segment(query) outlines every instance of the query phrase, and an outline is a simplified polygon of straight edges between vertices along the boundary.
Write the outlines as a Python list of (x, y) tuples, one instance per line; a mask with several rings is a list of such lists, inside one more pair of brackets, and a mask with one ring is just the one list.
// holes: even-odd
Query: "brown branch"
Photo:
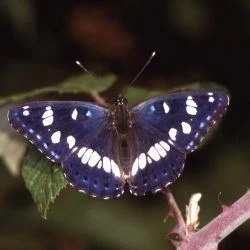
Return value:
[(250, 190), (232, 205), (227, 207), (223, 206), (223, 210), (221, 214), (216, 217), (216, 218), (197, 232), (191, 235), (188, 242), (183, 242), (182, 246), (179, 246), (178, 250), (190, 250), (197, 249), (197, 245), (200, 249), (213, 250), (218, 248), (218, 244), (234, 230), (250, 218)]
[(187, 235), (186, 234), (186, 227), (185, 222), (183, 218), (180, 210), (174, 198), (172, 193), (169, 188), (170, 187), (166, 187), (163, 191), (163, 193), (164, 193), (169, 206), (169, 211), (164, 220), (165, 223), (169, 217), (171, 217), (175, 220), (176, 224), (175, 226), (168, 235), (168, 236), (175, 235), (176, 237), (172, 239), (171, 240), (172, 244), (176, 246), (176, 247), (179, 245), (180, 241), (185, 241)]
[[(222, 205), (223, 210), (222, 213), (201, 229), (198, 231), (191, 234), (184, 240), (180, 241), (178, 245), (174, 244), (178, 250), (187, 250), (200, 249), (213, 250), (218, 249), (218, 244), (234, 230), (250, 218), (250, 191), (249, 191), (232, 205), (228, 206)], [(172, 202), (168, 201), (170, 206)], [(170, 200), (172, 199), (170, 196)]]
[(108, 104), (103, 97), (100, 96), (98, 92), (94, 91), (93, 91), (90, 93), (93, 99), (94, 99), (96, 103), (102, 106), (106, 107), (110, 106)]

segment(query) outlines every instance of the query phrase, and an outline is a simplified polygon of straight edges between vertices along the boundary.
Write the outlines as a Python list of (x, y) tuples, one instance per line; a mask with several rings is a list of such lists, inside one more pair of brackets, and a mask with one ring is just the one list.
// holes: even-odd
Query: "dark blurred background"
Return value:
[[(188, 156), (184, 173), (171, 187), (179, 205), (183, 212), (191, 193), (202, 192), (200, 223), (201, 228), (221, 211), (217, 195), (222, 192), (220, 199), (226, 204), (230, 204), (244, 194), (250, 185), (250, 120), (249, 60), (250, 50), (250, 1), (245, 0), (231, 1), (180, 0), (144, 1), (140, 0), (104, 1), (56, 0), (52, 1), (24, 0), (18, 1), (0, 0), (0, 84), (2, 97), (38, 87), (57, 84), (69, 76), (79, 74), (80, 70), (75, 64), (75, 59), (80, 59), (88, 70), (97, 74), (114, 73), (119, 77), (116, 86), (103, 95), (109, 99), (115, 98), (122, 86), (130, 81), (140, 69), (152, 51), (157, 50), (157, 56), (135, 85), (151, 89), (169, 90), (194, 81), (215, 81), (228, 88), (232, 96), (231, 104), (227, 114), (209, 142), (204, 147)], [(163, 219), (168, 209), (162, 194), (134, 197), (127, 193), (119, 199), (102, 201), (87, 197), (70, 188), (65, 189), (50, 209), (47, 221), (43, 220), (37, 211), (29, 193), (25, 188), (21, 177), (12, 177), (2, 162), (0, 172), (0, 249), (58, 249), (67, 250), (92, 249), (173, 249), (166, 237), (173, 223), (164, 224)], [(250, 249), (250, 223), (246, 222), (221, 243), (220, 249)]]

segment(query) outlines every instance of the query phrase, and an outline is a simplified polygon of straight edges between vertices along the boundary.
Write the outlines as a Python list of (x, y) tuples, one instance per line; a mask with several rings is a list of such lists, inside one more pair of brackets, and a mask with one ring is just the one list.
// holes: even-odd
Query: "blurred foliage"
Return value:
[(2, 98), (0, 98), (0, 105), (8, 103), (19, 102), (23, 102), (29, 98), (33, 99), (45, 94), (50, 94), (54, 92), (58, 94), (76, 94), (83, 93), (100, 92), (105, 90), (112, 85), (116, 78), (114, 75), (108, 75), (101, 77), (93, 76), (89, 74), (82, 74), (78, 76), (71, 77), (60, 84), (52, 86), (37, 89), (29, 91), (24, 93), (16, 94)]
[[(26, 148), (28, 142), (21, 136), (17, 134), (9, 124), (6, 118), (8, 110), (13, 106), (10, 105), (5, 105), (0, 107), (0, 121), (1, 119), (0, 128), (0, 156), (3, 161), (10, 172), (13, 176), (17, 176), (18, 175), (20, 171), (19, 172), (20, 167)], [(15, 152), (15, 154), (12, 153)]]
[[(149, 88), (148, 97), (160, 90), (168, 90), (190, 82), (208, 80), (220, 83), (228, 89), (232, 95), (231, 105), (225, 117), (211, 140), (201, 149), (189, 155), (183, 175), (172, 185), (172, 189), (182, 210), (193, 192), (201, 192), (203, 196), (201, 203), (201, 228), (219, 213), (218, 193), (222, 192), (221, 200), (228, 205), (244, 193), (249, 184), (250, 168), (249, 164), (250, 132), (250, 101), (248, 88), (250, 80), (248, 63), (250, 51), (250, 14), (249, 1), (208, 1), (204, 0), (180, 1), (167, 0), (161, 1), (83, 1), (76, 0), (34, 1), (30, 0), (14, 1), (2, 0), (0, 4), (1, 43), (0, 50), (0, 83), (2, 100), (9, 96), (25, 93), (29, 90), (51, 87), (70, 76), (78, 75), (79, 69), (74, 65), (74, 61), (80, 58), (89, 71), (104, 75), (111, 72), (119, 75), (118, 82), (102, 94), (106, 100), (112, 100), (139, 70), (152, 50), (157, 50), (157, 56), (135, 85)], [(47, 221), (42, 220), (36, 211), (33, 202), (20, 177), (14, 178), (6, 171), (5, 165), (20, 165), (21, 156), (24, 152), (22, 139), (18, 138), (15, 142), (8, 136), (11, 129), (8, 125), (5, 114), (11, 105), (6, 103), (4, 108), (0, 112), (0, 156), (13, 155), (8, 162), (3, 158), (0, 177), (0, 204), (1, 208), (0, 249), (172, 249), (165, 236), (172, 224), (163, 224), (162, 221), (168, 209), (162, 195), (150, 195), (143, 197), (134, 197), (126, 192), (121, 198), (108, 201), (102, 201), (87, 197), (70, 188), (64, 189), (51, 209)], [(250, 249), (250, 226), (248, 221), (222, 243), (220, 249)], [(47, 99), (82, 99), (83, 95), (69, 93), (58, 96), (55, 91), (44, 93)], [(131, 94), (131, 104), (139, 99)], [(19, 159), (13, 164), (14, 157)]]

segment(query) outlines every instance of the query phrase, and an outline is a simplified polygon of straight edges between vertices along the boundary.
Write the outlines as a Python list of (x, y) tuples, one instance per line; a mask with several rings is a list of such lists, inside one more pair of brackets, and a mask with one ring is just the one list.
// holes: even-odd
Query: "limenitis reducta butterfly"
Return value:
[(61, 164), (63, 173), (70, 184), (81, 192), (100, 198), (110, 198), (120, 196), (124, 190), (124, 185), (127, 181), (131, 193), (135, 195), (144, 195), (147, 191), (156, 192), (172, 183), (181, 173), (183, 169), (186, 155), (196, 149), (208, 131), (225, 112), (229, 103), (229, 98), (226, 94), (219, 92), (190, 91), (173, 93), (163, 96), (155, 97), (130, 108), (125, 98), (119, 97), (114, 105), (109, 109), (87, 102), (65, 101), (40, 101), (28, 103), (9, 111), (8, 118), (11, 125), (24, 136), (30, 140), (48, 159)]

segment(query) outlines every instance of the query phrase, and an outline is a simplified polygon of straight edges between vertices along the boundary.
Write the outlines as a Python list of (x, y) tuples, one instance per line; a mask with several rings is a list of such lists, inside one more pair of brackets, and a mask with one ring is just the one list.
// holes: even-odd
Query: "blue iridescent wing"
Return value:
[(124, 180), (114, 157), (114, 144), (110, 141), (112, 137), (109, 129), (110, 123), (107, 114), (108, 110), (93, 104), (85, 102), (63, 102), (53, 101), (49, 102), (36, 102), (28, 103), (20, 107), (17, 107), (9, 111), (8, 118), (11, 125), (34, 144), (46, 157), (55, 162), (62, 163), (64, 174), (71, 184), (81, 191), (97, 197), (106, 198), (120, 195), (123, 191)]
[(75, 149), (76, 144), (78, 144), (80, 140), (92, 134), (91, 132), (101, 126), (103, 122), (103, 118), (108, 111), (90, 103), (78, 102), (60, 102), (54, 101), (50, 102), (44, 101), (46, 102), (34, 102), (25, 104), (21, 107), (17, 107), (9, 111), (8, 116), (9, 121), (12, 126), (35, 145), (40, 151), (46, 155), (46, 157), (55, 162), (60, 163), (67, 159)]
[(156, 132), (147, 128), (146, 124), (134, 124), (133, 136), (135, 145), (134, 144), (134, 149), (133, 162), (131, 168), (130, 177), (128, 180), (130, 192), (135, 195), (143, 195), (147, 192), (156, 192), (160, 190), (164, 187), (170, 184), (179, 177), (182, 172), (184, 165), (186, 154), (177, 150), (177, 149), (171, 146), (164, 137), (158, 136)]
[(138, 105), (133, 108), (134, 135), (136, 142), (134, 160), (131, 170), (131, 176), (129, 181), (130, 187), (130, 191), (135, 194), (143, 194), (148, 191), (152, 192), (157, 191), (171, 183), (179, 176), (183, 169), (186, 154), (191, 152), (197, 148), (202, 140), (209, 130), (225, 112), (229, 103), (229, 99), (227, 95), (220, 92), (209, 92), (191, 91), (189, 92), (177, 92), (164, 96), (153, 98)]
[(108, 126), (105, 126), (101, 129), (94, 131), (91, 137), (84, 141), (76, 152), (77, 153), (71, 155), (68, 160), (62, 163), (63, 172), (71, 184), (81, 192), (88, 194), (94, 197), (102, 198), (106, 199), (120, 196), (124, 190), (125, 178), (124, 180), (123, 172), (118, 165), (119, 160), (116, 151), (116, 144), (114, 140), (116, 136)]

